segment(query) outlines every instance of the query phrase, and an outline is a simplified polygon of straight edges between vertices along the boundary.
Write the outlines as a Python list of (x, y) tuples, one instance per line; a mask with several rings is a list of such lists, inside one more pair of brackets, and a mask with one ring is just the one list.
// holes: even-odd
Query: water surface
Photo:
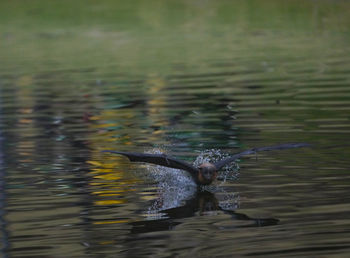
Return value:
[[(4, 257), (204, 257), (260, 256), (273, 257), (347, 257), (350, 250), (349, 160), (350, 108), (349, 3), (342, 1), (263, 1), (137, 1), (130, 3), (107, 1), (100, 3), (80, 1), (56, 1), (50, 6), (44, 1), (37, 0), (25, 4), (17, 0), (0, 3), (1, 32), (0, 65), (0, 220), (1, 252)], [(287, 142), (309, 142), (314, 147), (271, 152), (245, 157), (225, 169), (215, 184), (199, 191), (186, 173), (177, 170), (142, 164), (132, 164), (125, 158), (100, 152), (106, 149), (146, 152), (164, 152), (195, 164), (204, 159), (215, 160), (247, 148), (272, 145)]]

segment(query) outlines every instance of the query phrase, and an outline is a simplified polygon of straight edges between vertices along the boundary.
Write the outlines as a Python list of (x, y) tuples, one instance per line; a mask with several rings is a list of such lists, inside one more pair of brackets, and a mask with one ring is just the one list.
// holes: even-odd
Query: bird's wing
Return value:
[(102, 151), (126, 156), (131, 162), (142, 162), (155, 164), (163, 166), (172, 168), (185, 170), (191, 173), (192, 176), (196, 176), (198, 171), (197, 169), (188, 163), (187, 162), (176, 159), (174, 157), (168, 156), (164, 154), (150, 154), (144, 153), (124, 152), (114, 151), (108, 150)]
[(218, 170), (228, 164), (245, 155), (254, 154), (258, 152), (264, 151), (281, 150), (293, 148), (309, 147), (312, 145), (305, 143), (286, 143), (288, 144), (283, 144), (279, 145), (271, 146), (264, 147), (254, 148), (236, 154), (228, 158), (215, 163), (216, 164), (214, 164), (217, 169)]

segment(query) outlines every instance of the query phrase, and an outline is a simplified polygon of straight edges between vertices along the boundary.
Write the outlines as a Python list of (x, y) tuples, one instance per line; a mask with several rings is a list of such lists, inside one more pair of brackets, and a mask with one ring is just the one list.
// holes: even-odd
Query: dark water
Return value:
[[(340, 1), (298, 2), (265, 1), (264, 5), (255, 1), (220, 2), (208, 1), (134, 3), (116, 5), (107, 1), (100, 4), (74, 4), (72, 12), (65, 12), (70, 4), (63, 1), (51, 8), (39, 0), (27, 5), (2, 3), (0, 86), (0, 243), (2, 257), (230, 257), (234, 256), (271, 257), (348, 257), (350, 249), (350, 147), (350, 72), (348, 3)], [(146, 152), (165, 152), (196, 164), (203, 160), (215, 160), (247, 148), (272, 145), (287, 142), (309, 142), (314, 147), (270, 152), (246, 157), (222, 171), (215, 185), (198, 190), (186, 173), (173, 169), (130, 163), (125, 158), (100, 152), (106, 149)]]

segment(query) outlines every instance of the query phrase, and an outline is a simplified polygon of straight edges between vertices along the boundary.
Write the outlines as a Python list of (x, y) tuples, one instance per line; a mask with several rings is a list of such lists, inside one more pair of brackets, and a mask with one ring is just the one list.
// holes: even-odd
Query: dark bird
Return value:
[(123, 152), (108, 150), (102, 151), (126, 156), (131, 162), (142, 162), (155, 164), (171, 168), (179, 169), (183, 170), (188, 171), (198, 185), (208, 185), (212, 183), (216, 178), (219, 170), (228, 164), (243, 156), (257, 153), (258, 152), (264, 151), (281, 150), (294, 148), (308, 147), (312, 145), (305, 143), (289, 143), (280, 145), (254, 148), (238, 153), (230, 157), (214, 163), (204, 163), (196, 167), (184, 161), (179, 160), (173, 157), (163, 154), (151, 154), (143, 153), (127, 152)]

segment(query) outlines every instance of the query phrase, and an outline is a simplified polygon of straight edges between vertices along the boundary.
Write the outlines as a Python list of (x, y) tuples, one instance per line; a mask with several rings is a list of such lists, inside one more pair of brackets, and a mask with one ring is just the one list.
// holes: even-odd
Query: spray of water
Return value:
[[(197, 166), (205, 162), (209, 162), (214, 163), (221, 160), (226, 158), (230, 155), (226, 153), (222, 153), (220, 150), (216, 149), (209, 149), (211, 150), (207, 150), (200, 152), (198, 156), (194, 162), (194, 166)], [(219, 173), (218, 180), (220, 185), (224, 183), (228, 180), (234, 180), (238, 178), (239, 174), (239, 164), (234, 162), (227, 165), (221, 169)], [(211, 185), (209, 186), (205, 186), (206, 190), (211, 190), (209, 189), (214, 186)]]
[[(157, 182), (157, 193), (158, 197), (152, 204), (147, 211), (147, 215), (148, 219), (162, 218), (164, 214), (158, 212), (160, 211), (181, 206), (185, 203), (185, 201), (193, 197), (197, 190), (197, 186), (188, 173), (188, 172), (177, 169), (174, 169), (161, 166), (147, 165), (148, 175), (152, 180)], [(163, 149), (155, 148), (150, 150), (146, 151), (146, 153), (158, 154), (165, 153)]]
[[(161, 166), (150, 165), (146, 165), (148, 177), (157, 183), (157, 194), (158, 198), (152, 203), (146, 213), (148, 219), (158, 219), (163, 218), (164, 214), (161, 213), (162, 210), (183, 206), (186, 201), (190, 199), (196, 194), (197, 186), (188, 173), (188, 172), (176, 169), (169, 168)], [(237, 208), (239, 201), (239, 196), (235, 193), (226, 193), (221, 187), (224, 182), (229, 179), (236, 179), (238, 176), (238, 164), (233, 163), (220, 170), (219, 183), (203, 187), (203, 190), (209, 191), (213, 193), (220, 193), (221, 197), (223, 195), (219, 203), (220, 207), (231, 210)], [(194, 167), (206, 162), (215, 162), (228, 157), (228, 154), (222, 153), (220, 150), (212, 149), (201, 152), (193, 163)], [(159, 154), (166, 153), (165, 149), (155, 148), (146, 151), (146, 153)]]

